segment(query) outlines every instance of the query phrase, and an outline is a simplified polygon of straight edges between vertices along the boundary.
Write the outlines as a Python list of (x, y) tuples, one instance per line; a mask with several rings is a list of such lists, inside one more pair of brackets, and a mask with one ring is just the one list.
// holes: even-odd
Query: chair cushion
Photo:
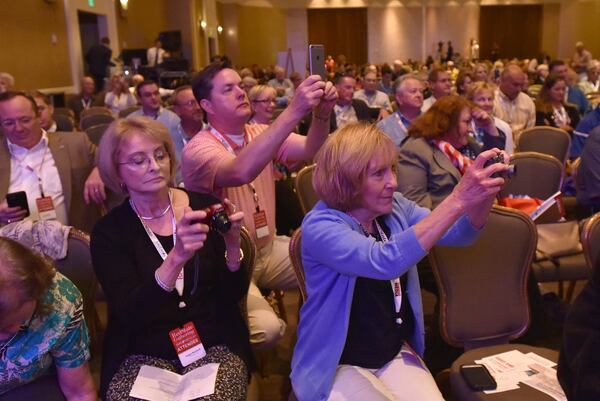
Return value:
[(60, 388), (55, 374), (50, 374), (41, 377), (32, 382), (20, 386), (4, 394), (0, 395), (0, 401), (29, 401), (33, 400), (56, 401), (67, 401)]
[(521, 385), (519, 390), (514, 390), (493, 394), (487, 394), (469, 389), (460, 372), (460, 366), (464, 364), (473, 364), (475, 360), (512, 350), (518, 350), (524, 353), (533, 352), (556, 363), (558, 359), (558, 352), (553, 350), (525, 345), (517, 344), (503, 344), (494, 346), (478, 348), (466, 352), (462, 355), (452, 364), (450, 374), (450, 380), (453, 394), (457, 400), (464, 401), (477, 401), (481, 400), (490, 401), (552, 401), (553, 398), (526, 385)]
[(580, 280), (587, 279), (591, 276), (591, 272), (587, 264), (583, 253), (566, 256), (558, 258), (561, 267), (557, 268), (550, 260), (544, 260), (532, 263), (532, 268), (538, 282), (548, 282), (566, 280)]

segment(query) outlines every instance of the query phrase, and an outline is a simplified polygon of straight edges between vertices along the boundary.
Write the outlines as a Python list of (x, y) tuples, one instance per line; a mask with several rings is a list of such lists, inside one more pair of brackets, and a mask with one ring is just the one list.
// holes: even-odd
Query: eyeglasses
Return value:
[[(123, 162), (119, 162), (118, 165), (126, 165), (132, 168), (137, 170), (141, 170), (148, 169), (150, 164), (151, 160), (146, 154), (142, 153), (136, 153), (130, 157), (127, 161)], [(152, 157), (156, 162), (158, 164), (164, 164), (170, 161), (170, 157), (165, 149), (157, 149), (154, 153)]]
[(267, 98), (269, 99), (258, 100), (254, 100), (253, 103), (272, 103), (276, 101), (272, 98)]
[(25, 116), (27, 117), (22, 117), (15, 119), (9, 119), (0, 121), (0, 125), (4, 128), (9, 129), (13, 129), (11, 128), (15, 127), (17, 122), (22, 126), (31, 124), (35, 117), (31, 117)]

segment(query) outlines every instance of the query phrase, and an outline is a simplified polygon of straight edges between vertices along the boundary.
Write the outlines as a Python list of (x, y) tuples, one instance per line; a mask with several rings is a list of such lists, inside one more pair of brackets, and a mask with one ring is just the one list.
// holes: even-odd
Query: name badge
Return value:
[(56, 211), (54, 207), (52, 198), (48, 196), (44, 196), (46, 197), (41, 197), (36, 199), (36, 203), (40, 220), (56, 220), (57, 218)]
[(181, 328), (177, 328), (169, 332), (170, 339), (175, 349), (182, 366), (187, 366), (196, 361), (206, 356), (206, 352), (194, 325), (193, 322), (188, 322)]
[(263, 210), (260, 211), (253, 214), (255, 229), (257, 236), (257, 238), (261, 238), (269, 236), (269, 229), (267, 221), (266, 212)]

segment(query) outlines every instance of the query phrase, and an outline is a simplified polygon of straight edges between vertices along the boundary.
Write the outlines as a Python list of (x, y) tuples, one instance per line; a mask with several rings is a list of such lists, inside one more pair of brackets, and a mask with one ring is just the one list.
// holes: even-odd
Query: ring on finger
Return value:
[(6, 221), (8, 225), (9, 224), (11, 223), (11, 219), (7, 219)]

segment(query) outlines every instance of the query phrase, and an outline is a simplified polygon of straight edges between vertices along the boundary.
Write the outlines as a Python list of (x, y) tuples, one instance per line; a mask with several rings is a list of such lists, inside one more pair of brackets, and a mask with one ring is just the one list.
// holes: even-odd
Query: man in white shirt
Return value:
[(154, 67), (162, 65), (164, 61), (164, 58), (170, 55), (162, 48), (162, 44), (161, 40), (157, 38), (153, 47), (152, 47), (147, 50), (147, 61), (149, 67)]
[(535, 106), (531, 98), (526, 94), (522, 92), (527, 84), (527, 78), (525, 74), (517, 65), (510, 64), (501, 72), (499, 87), (495, 94), (494, 107), (494, 115), (509, 124), (512, 130), (515, 145), (518, 145), (518, 138), (523, 130), (534, 126), (536, 117)]
[(83, 132), (61, 133), (48, 133), (42, 129), (40, 119), (35, 102), (32, 98), (20, 92), (6, 92), (0, 96), (0, 125), (3, 133), (0, 137), (0, 212), (0, 224), (7, 224), (24, 219), (27, 212), (19, 207), (9, 207), (5, 198), (8, 193), (25, 191), (31, 219), (53, 219), (89, 232), (100, 216), (100, 209), (89, 202), (101, 203), (105, 198), (104, 187), (94, 166), (96, 149)]
[(436, 100), (444, 96), (450, 95), (452, 91), (452, 83), (450, 74), (446, 70), (439, 68), (435, 68), (430, 71), (428, 78), (429, 85), (433, 94), (428, 98), (424, 100), (421, 112), (425, 112), (434, 104)]
[(378, 120), (387, 117), (392, 111), (392, 109), (389, 97), (386, 93), (377, 90), (378, 82), (376, 72), (370, 71), (364, 75), (364, 88), (355, 92), (353, 97), (363, 101), (371, 108), (379, 109), (379, 115)]
[(392, 139), (399, 149), (408, 133), (408, 128), (413, 120), (420, 116), (423, 103), (423, 94), (424, 86), (422, 81), (414, 75), (406, 75), (400, 77), (394, 82), (395, 98), (399, 109), (394, 113), (378, 123), (377, 126)]
[(600, 91), (600, 79), (599, 81), (600, 63), (596, 60), (592, 60), (588, 65), (586, 73), (586, 77), (579, 82), (579, 86), (582, 91), (586, 95), (590, 93), (596, 93)]

